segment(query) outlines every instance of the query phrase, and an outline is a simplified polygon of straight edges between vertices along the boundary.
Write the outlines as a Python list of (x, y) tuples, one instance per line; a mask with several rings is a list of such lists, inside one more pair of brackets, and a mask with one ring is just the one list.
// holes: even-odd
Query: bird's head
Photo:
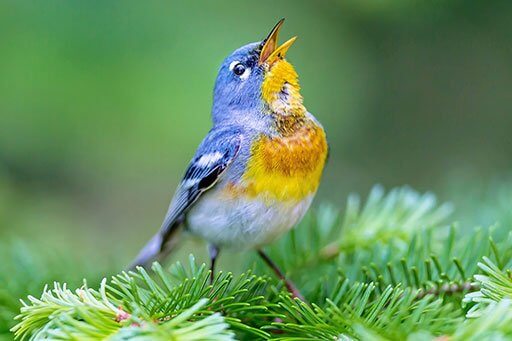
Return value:
[(304, 115), (305, 109), (302, 104), (298, 76), (293, 67), (285, 58), (288, 49), (294, 43), (296, 36), (290, 39), (281, 45), (278, 45), (277, 38), (284, 19), (282, 19), (274, 27), (268, 36), (263, 41), (249, 44), (236, 50), (224, 60), (219, 71), (215, 85), (214, 96), (213, 116), (214, 122), (220, 122), (227, 119), (243, 119), (246, 112), (261, 112), (265, 114), (288, 115)]

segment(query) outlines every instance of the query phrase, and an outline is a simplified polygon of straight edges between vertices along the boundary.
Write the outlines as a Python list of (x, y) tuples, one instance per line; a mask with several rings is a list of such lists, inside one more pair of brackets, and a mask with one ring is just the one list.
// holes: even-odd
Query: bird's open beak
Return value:
[(285, 57), (286, 53), (297, 37), (293, 37), (278, 47), (277, 42), (278, 36), (280, 29), (284, 22), (284, 17), (276, 24), (266, 39), (263, 41), (259, 59), (259, 65), (265, 64), (271, 65), (276, 62), (276, 61)]

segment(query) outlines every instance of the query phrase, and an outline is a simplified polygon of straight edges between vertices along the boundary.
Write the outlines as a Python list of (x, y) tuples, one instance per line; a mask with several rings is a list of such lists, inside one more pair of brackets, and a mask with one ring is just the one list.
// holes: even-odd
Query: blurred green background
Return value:
[[(420, 190), (434, 190), (444, 199), (463, 205), (469, 195), (484, 200), (486, 188), (509, 178), (512, 161), (512, 115), (509, 108), (512, 98), (512, 1), (376, 1), (366, 0), (310, 1), (11, 1), (0, 1), (0, 237), (5, 241), (28, 240), (45, 252), (67, 252), (71, 258), (93, 259), (107, 268), (125, 266), (160, 224), (172, 194), (190, 158), (210, 125), (211, 94), (216, 73), (222, 59), (239, 46), (262, 39), (281, 16), (287, 19), (280, 39), (296, 35), (300, 38), (288, 54), (299, 73), (306, 105), (327, 128), (332, 152), (317, 202), (328, 201), (342, 207), (349, 192), (366, 193), (375, 182), (389, 187), (408, 184)], [(204, 250), (202, 243), (191, 243), (184, 252)]]

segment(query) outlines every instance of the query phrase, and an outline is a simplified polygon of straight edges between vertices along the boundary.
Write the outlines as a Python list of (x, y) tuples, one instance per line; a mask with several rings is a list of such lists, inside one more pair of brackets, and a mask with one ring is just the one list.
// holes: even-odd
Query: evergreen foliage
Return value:
[[(375, 187), (363, 206), (357, 197), (351, 197), (343, 214), (326, 204), (308, 215), (299, 227), (268, 248), (268, 252), (300, 289), (306, 301), (291, 298), (283, 286), (253, 254), (246, 260), (248, 270), (239, 275), (217, 272), (213, 284), (209, 284), (209, 271), (206, 265), (197, 263), (192, 255), (187, 265), (176, 263), (166, 269), (156, 262), (150, 272), (140, 269), (134, 272), (119, 274), (90, 286), (85, 282), (76, 290), (61, 282), (44, 289), (42, 295), (28, 296), (20, 309), (14, 299), (34, 290), (25, 286), (16, 287), (32, 276), (38, 286), (49, 277), (39, 275), (37, 269), (8, 278), (13, 285), (0, 288), (0, 328), (6, 333), (9, 328), (15, 337), (20, 340), (59, 339), (97, 340), (220, 340), (243, 339), (314, 340), (433, 340), (437, 339), (464, 340), (512, 339), (512, 233), (506, 224), (474, 229), (459, 226), (450, 219), (452, 209), (450, 205), (437, 203), (433, 194), (420, 194), (408, 188), (398, 188), (385, 194), (381, 187)], [(21, 252), (30, 258), (29, 248), (16, 247)], [(0, 279), (6, 280), (8, 273), (0, 270)]]

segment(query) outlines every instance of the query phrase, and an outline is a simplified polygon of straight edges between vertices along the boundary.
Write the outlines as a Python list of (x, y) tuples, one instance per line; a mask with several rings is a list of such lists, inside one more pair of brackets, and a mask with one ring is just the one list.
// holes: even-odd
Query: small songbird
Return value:
[(263, 41), (249, 44), (238, 49), (226, 58), (221, 66), (215, 83), (212, 113), (213, 127), (200, 145), (174, 195), (160, 230), (141, 251), (132, 266), (150, 266), (153, 261), (163, 259), (177, 245), (179, 232), (186, 230), (205, 239), (209, 244), (212, 275), (219, 250), (224, 248), (242, 251), (254, 248), (285, 283), (292, 294), (298, 295), (292, 283), (286, 280), (281, 272), (261, 249), (294, 226), (301, 220), (308, 209), (318, 188), (328, 153), (326, 135), (321, 125), (304, 106), (296, 71), (284, 57), (296, 38), (295, 36), (279, 46), (276, 38), (285, 19), (281, 19)]

